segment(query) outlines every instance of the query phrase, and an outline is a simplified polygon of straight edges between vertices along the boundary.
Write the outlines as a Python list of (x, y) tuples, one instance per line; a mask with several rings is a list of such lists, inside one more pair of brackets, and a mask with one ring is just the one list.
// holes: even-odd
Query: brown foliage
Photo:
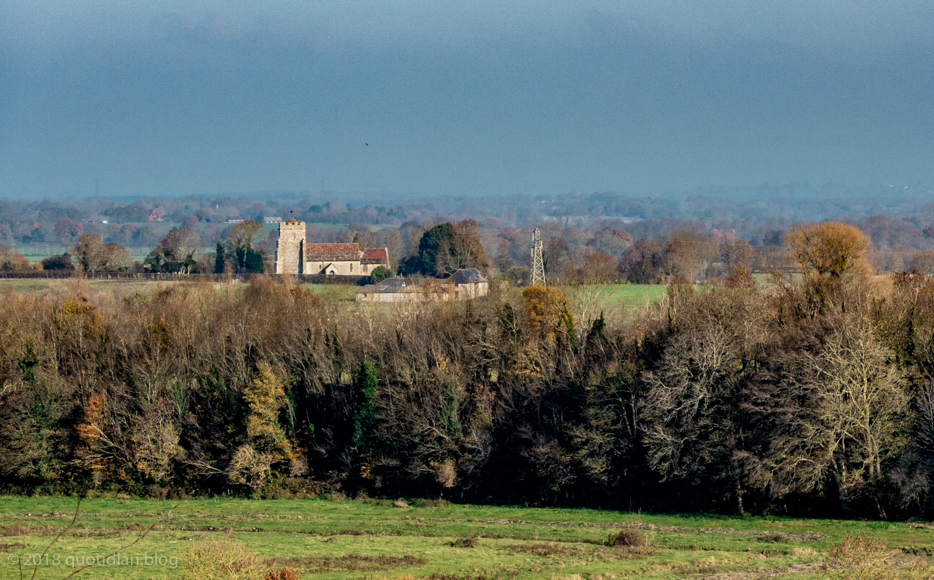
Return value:
[(301, 580), (300, 576), (296, 571), (287, 566), (277, 570), (270, 570), (263, 576), (263, 580)]
[(871, 241), (864, 233), (854, 226), (837, 222), (823, 222), (802, 224), (791, 228), (785, 233), (784, 239), (802, 272), (808, 274), (826, 275), (836, 277), (847, 275), (867, 275), (872, 273), (872, 268), (868, 261), (867, 255), (871, 248)]

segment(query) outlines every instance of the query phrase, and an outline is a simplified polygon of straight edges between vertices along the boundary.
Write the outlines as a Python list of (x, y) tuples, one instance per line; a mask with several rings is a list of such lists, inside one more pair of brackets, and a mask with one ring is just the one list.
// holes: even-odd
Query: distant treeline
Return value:
[(427, 303), (387, 306), (334, 304), (281, 280), (259, 276), (238, 290), (216, 290), (213, 284), (178, 284), (154, 294), (121, 300), (76, 285), (41, 295), (5, 294), (0, 304), (0, 474), (8, 489), (50, 491), (106, 490), (158, 495), (238, 493), (280, 498), (327, 487), (391, 497), (436, 496), (470, 501), (676, 510), (900, 517), (934, 514), (934, 283), (921, 274), (899, 274), (882, 283), (871, 279), (864, 254), (869, 243), (855, 228), (835, 224), (796, 229), (786, 237), (804, 276), (774, 280), (766, 291), (754, 285), (740, 266), (720, 286), (671, 285), (663, 302), (630, 319), (603, 316), (598, 298), (579, 291), (573, 301), (555, 287), (498, 288), (487, 297), (463, 303)]
[[(108, 200), (0, 200), (0, 270), (37, 269), (22, 254), (36, 257), (38, 248), (64, 248), (69, 256), (47, 256), (46, 269), (78, 267), (80, 247), (92, 239), (105, 250), (96, 252), (99, 269), (116, 271), (185, 272), (272, 272), (278, 232), (275, 225), (261, 222), (292, 217), (306, 222), (308, 242), (359, 242), (362, 247), (388, 247), (391, 270), (396, 271), (406, 258), (419, 257), (421, 236), (440, 224), (473, 220), (488, 259), (487, 274), (508, 276), (520, 284), (526, 280), (532, 230), (540, 227), (545, 244), (546, 267), (552, 280), (560, 282), (629, 280), (643, 284), (681, 275), (702, 282), (725, 273), (718, 246), (725, 241), (741, 240), (756, 250), (749, 264), (753, 269), (783, 267), (783, 233), (800, 222), (833, 219), (857, 226), (873, 240), (872, 264), (882, 272), (918, 269), (934, 276), (934, 203), (930, 202), (932, 191), (918, 186), (880, 186), (857, 188), (798, 183), (727, 189), (703, 189), (676, 196), (657, 197), (611, 193), (444, 198), (423, 202), (381, 204), (378, 196), (352, 195), (353, 203), (319, 195), (282, 195), (282, 199), (218, 198), (145, 199), (127, 202)], [(153, 249), (139, 262), (141, 248)], [(124, 248), (135, 248), (133, 257)]]
[[(182, 280), (219, 283), (232, 282), (249, 282), (253, 277), (264, 276), (260, 274), (245, 273), (241, 274), (196, 274), (172, 273), (131, 272), (98, 272), (77, 274), (73, 271), (53, 270), (40, 270), (36, 271), (11, 271), (1, 272), (0, 277), (7, 279), (51, 279), (66, 280), (75, 278), (98, 279), (131, 280)], [(311, 274), (290, 275), (292, 281), (299, 284), (366, 285), (374, 282), (371, 276), (358, 276)]]

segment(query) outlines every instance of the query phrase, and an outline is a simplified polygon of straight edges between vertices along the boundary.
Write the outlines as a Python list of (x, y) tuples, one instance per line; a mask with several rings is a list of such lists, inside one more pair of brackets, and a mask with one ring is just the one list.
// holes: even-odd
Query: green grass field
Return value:
[[(22, 254), (31, 262), (40, 262), (44, 259), (56, 255), (60, 255), (71, 250), (69, 246), (50, 244), (27, 244), (14, 246), (15, 251)], [(135, 261), (142, 261), (147, 257), (152, 249), (151, 247), (145, 247), (131, 246), (126, 248)]]
[[(212, 499), (175, 502), (135, 499), (88, 499), (81, 503), (82, 516), (42, 558), (37, 557), (71, 521), (77, 501), (66, 497), (30, 498), (5, 496), (0, 499), (0, 578), (19, 578), (19, 568), (13, 563), (41, 560), (36, 579), (58, 579), (72, 572), (80, 562), (104, 557), (130, 543), (153, 524), (152, 532), (120, 554), (129, 560), (87, 569), (79, 577), (92, 579), (119, 578), (135, 579), (180, 578), (191, 564), (190, 551), (220, 541), (236, 542), (255, 554), (263, 567), (291, 566), (306, 580), (370, 579), (408, 574), (418, 578), (447, 573), (443, 580), (501, 577), (530, 580), (632, 578), (645, 579), (710, 578), (715, 574), (732, 574), (716, 578), (793, 578), (801, 580), (827, 578), (823, 569), (826, 550), (848, 535), (862, 534), (885, 542), (894, 563), (905, 566), (914, 560), (929, 561), (934, 543), (934, 526), (921, 524), (774, 518), (737, 518), (706, 516), (653, 515), (582, 509), (548, 509), (452, 505), (424, 502), (401, 508), (386, 500), (254, 500)], [(616, 547), (604, 545), (609, 536), (623, 530), (637, 530), (651, 545), (640, 547)], [(162, 558), (146, 566), (146, 556)]]
[(608, 299), (627, 307), (640, 307), (653, 303), (665, 295), (668, 285), (621, 284), (623, 285), (607, 285)]

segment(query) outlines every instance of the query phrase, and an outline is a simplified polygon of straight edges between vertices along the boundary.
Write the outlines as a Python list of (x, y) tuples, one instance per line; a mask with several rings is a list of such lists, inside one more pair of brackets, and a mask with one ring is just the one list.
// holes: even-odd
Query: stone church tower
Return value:
[(302, 274), (304, 267), (304, 250), (306, 231), (306, 223), (293, 218), (279, 224), (279, 238), (276, 256), (276, 274)]

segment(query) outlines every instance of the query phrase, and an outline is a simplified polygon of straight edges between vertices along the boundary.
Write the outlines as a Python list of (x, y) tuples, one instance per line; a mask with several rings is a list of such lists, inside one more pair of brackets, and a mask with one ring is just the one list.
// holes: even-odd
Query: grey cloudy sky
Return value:
[(161, 0), (148, 1), (7, 0), (0, 3), (0, 197), (93, 196), (96, 178), (102, 195), (175, 195), (321, 190), (386, 192), (429, 195), (607, 191), (657, 193), (708, 185), (735, 185), (797, 181), (859, 183), (934, 184), (934, 3), (927, 1), (802, 0), (608, 1), (325, 1)]

